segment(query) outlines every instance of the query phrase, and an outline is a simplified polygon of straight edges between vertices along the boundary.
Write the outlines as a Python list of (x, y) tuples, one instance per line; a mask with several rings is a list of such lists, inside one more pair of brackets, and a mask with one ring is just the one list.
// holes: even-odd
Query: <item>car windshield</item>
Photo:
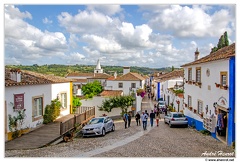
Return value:
[(102, 123), (104, 119), (105, 118), (92, 118), (94, 119), (90, 120), (88, 124), (93, 124)]
[(164, 105), (164, 102), (159, 102), (159, 105)]
[(185, 117), (184, 114), (173, 114), (174, 119), (175, 118), (178, 118)]

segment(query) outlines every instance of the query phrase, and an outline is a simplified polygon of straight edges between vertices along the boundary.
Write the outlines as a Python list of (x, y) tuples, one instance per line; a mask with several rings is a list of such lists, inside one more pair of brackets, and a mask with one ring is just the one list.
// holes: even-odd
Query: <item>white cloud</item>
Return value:
[(53, 22), (53, 21), (48, 19), (48, 17), (47, 19), (46, 17), (42, 20), (44, 24), (52, 24)]
[(5, 56), (6, 60), (13, 57), (20, 60), (25, 59), (29, 61), (33, 60), (34, 61), (38, 60), (43, 57), (47, 56), (50, 58), (54, 56), (62, 55), (64, 51), (68, 48), (65, 36), (59, 32), (49, 32), (47, 31), (43, 32), (37, 28), (27, 23), (23, 18), (31, 18), (31, 15), (27, 12), (22, 13), (18, 9), (13, 6), (6, 6), (5, 9), (5, 49), (6, 51)]
[(214, 12), (213, 16), (204, 11), (211, 8), (200, 6), (195, 6), (192, 8), (185, 6), (184, 7), (179, 5), (171, 5), (171, 7), (165, 9), (161, 12), (157, 14), (151, 19), (149, 21), (149, 25), (153, 28), (161, 31), (162, 30), (169, 31), (175, 35), (181, 37), (194, 37), (192, 36), (201, 37), (207, 37), (212, 36), (219, 37), (223, 32), (227, 30), (231, 33), (231, 29), (228, 28), (228, 25), (231, 21), (229, 13), (229, 11), (223, 9), (219, 11)]
[(119, 13), (123, 10), (120, 5), (88, 5), (87, 8), (88, 10), (93, 11), (97, 11), (104, 14), (111, 16), (112, 15), (116, 15), (114, 14)]

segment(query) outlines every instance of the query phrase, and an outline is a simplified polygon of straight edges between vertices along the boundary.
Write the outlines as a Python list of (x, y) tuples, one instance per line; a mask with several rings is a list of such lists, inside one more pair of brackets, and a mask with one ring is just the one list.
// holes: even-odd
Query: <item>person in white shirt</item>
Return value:
[(144, 113), (143, 111), (141, 117), (143, 128), (145, 131), (147, 127), (147, 122), (148, 116), (146, 112)]

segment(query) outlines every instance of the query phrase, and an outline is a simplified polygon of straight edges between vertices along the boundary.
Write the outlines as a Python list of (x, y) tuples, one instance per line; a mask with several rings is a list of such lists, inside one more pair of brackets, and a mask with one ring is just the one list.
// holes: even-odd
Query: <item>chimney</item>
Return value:
[(123, 75), (124, 75), (130, 72), (130, 67), (123, 67)]
[(195, 61), (198, 60), (199, 54), (198, 47), (195, 52)]
[(117, 74), (117, 72), (114, 73), (114, 77), (116, 80)]
[(21, 82), (21, 73), (22, 73), (20, 69), (12, 69), (11, 68), (10, 73), (11, 80), (18, 82)]

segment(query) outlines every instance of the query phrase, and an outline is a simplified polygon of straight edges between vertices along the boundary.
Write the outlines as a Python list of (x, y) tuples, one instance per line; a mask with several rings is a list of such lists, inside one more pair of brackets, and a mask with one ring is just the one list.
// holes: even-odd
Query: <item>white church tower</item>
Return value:
[(94, 73), (103, 73), (103, 69), (101, 69), (100, 60), (98, 58), (97, 64), (95, 69), (94, 67)]

